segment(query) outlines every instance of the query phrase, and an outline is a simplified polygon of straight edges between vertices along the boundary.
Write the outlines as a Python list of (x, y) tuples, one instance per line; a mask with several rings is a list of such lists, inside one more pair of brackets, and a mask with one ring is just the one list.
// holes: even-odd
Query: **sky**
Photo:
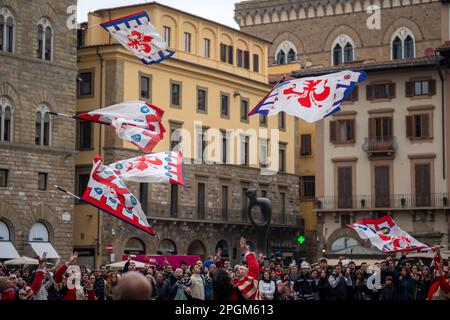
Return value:
[[(238, 29), (238, 25), (234, 20), (234, 5), (239, 0), (157, 0), (156, 2), (193, 14), (200, 16), (204, 18), (224, 24), (233, 28)], [(78, 22), (82, 22), (87, 21), (87, 14), (98, 9), (107, 8), (137, 4), (141, 4), (147, 2), (151, 2), (153, 1), (145, 0), (78, 0), (77, 13)]]

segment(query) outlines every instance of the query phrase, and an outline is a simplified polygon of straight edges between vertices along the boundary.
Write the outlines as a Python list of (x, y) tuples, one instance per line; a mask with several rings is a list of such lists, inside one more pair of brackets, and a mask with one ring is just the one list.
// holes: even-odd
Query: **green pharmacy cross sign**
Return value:
[(305, 237), (302, 235), (300, 235), (297, 239), (297, 241), (299, 244), (303, 244), (305, 241)]

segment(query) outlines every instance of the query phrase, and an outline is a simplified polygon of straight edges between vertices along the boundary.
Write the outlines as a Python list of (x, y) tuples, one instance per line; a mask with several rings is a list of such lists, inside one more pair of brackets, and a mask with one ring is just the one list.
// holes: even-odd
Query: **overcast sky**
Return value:
[[(193, 14), (227, 25), (236, 29), (238, 29), (238, 25), (234, 20), (234, 5), (239, 0), (156, 0), (160, 3)], [(98, 9), (115, 7), (136, 4), (140, 4), (153, 1), (139, 0), (78, 0), (77, 15), (78, 22), (82, 22), (87, 21), (87, 14)]]

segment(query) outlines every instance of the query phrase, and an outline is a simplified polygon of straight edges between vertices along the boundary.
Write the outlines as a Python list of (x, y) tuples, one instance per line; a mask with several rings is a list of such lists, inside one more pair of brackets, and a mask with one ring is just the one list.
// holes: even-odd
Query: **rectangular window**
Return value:
[(426, 79), (428, 80), (422, 80), (408, 81), (404, 84), (406, 84), (405, 92), (406, 90), (406, 97), (421, 96), (428, 96), (435, 95), (436, 93), (436, 80)]
[(390, 170), (389, 166), (374, 166), (375, 186), (375, 207), (380, 208), (385, 208), (390, 207)]
[(279, 202), (280, 200), (279, 207), (279, 211), (281, 223), (285, 223), (286, 215), (286, 195), (284, 192), (280, 192), (280, 197)]
[(348, 119), (346, 120), (342, 120), (330, 121), (330, 142), (336, 144), (340, 144), (355, 143), (355, 119)]
[(311, 134), (302, 134), (301, 137), (301, 148), (300, 152), (301, 156), (310, 156), (312, 153)]
[(267, 115), (261, 114), (259, 114), (259, 121), (260, 119), (259, 124), (262, 126), (267, 126)]
[(314, 198), (315, 196), (315, 176), (302, 176), (301, 179), (301, 187), (300, 185), (301, 191), (301, 198)]
[(78, 82), (78, 96), (81, 97), (92, 97), (93, 95), (93, 73), (94, 72), (91, 71), (87, 72), (81, 72), (79, 73)]
[(243, 51), (241, 49), (237, 49), (236, 59), (237, 63), (238, 68), (239, 67), (243, 67)]
[(204, 38), (204, 57), (206, 58), (210, 58), (210, 39)]
[(284, 112), (280, 112), (278, 115), (278, 121), (279, 129), (281, 130), (285, 130), (286, 128), (285, 114), (286, 115)]
[(139, 186), (139, 200), (141, 204), (142, 211), (147, 215), (145, 216), (149, 216), (148, 209), (148, 204), (149, 192), (148, 183), (140, 183)]
[(395, 98), (395, 83), (381, 83), (383, 84), (379, 84), (367, 85), (366, 90), (367, 100), (382, 99), (388, 99)]
[(259, 67), (259, 55), (255, 54), (253, 54), (253, 71), (255, 72), (259, 72), (260, 68)]
[(191, 34), (187, 32), (184, 32), (184, 51), (188, 53), (192, 52), (191, 51)]
[(248, 166), (249, 164), (249, 136), (241, 136), (241, 159), (240, 164)]
[(227, 61), (229, 64), (233, 64), (233, 46), (229, 46), (227, 47), (228, 51)]
[(432, 125), (431, 124), (431, 113), (422, 113), (424, 114), (419, 114), (408, 116), (406, 116), (407, 137), (411, 139), (428, 139), (432, 137), (431, 132)]
[(249, 103), (247, 99), (241, 99), (241, 121), (244, 122), (248, 122), (248, 111), (249, 113), (248, 107)]
[(427, 207), (431, 206), (431, 168), (430, 164), (416, 164), (414, 168), (415, 170), (415, 201), (417, 207)]
[(227, 164), (229, 163), (229, 136), (226, 131), (223, 131), (222, 134), (222, 163)]
[(279, 143), (279, 171), (281, 172), (285, 172), (286, 168), (286, 144)]
[(250, 56), (249, 51), (244, 51), (244, 68), (246, 69), (250, 69)]
[[(196, 130), (196, 155), (196, 159), (200, 161), (204, 160), (204, 152), (206, 148), (206, 143), (207, 143), (206, 139), (205, 134), (206, 129), (201, 127), (197, 127)], [(205, 155), (205, 159), (206, 161), (206, 157)]]
[(198, 219), (202, 220), (205, 219), (205, 184), (203, 183), (198, 183), (197, 186), (197, 215)]
[(379, 85), (374, 85), (374, 95), (375, 99), (388, 98), (389, 96), (389, 85), (387, 84), (377, 84)]
[(178, 124), (170, 123), (170, 131), (171, 135), (170, 138), (171, 150), (175, 151), (179, 151), (180, 146), (178, 146), (181, 142), (181, 124)]
[(261, 197), (266, 198), (267, 198), (267, 191), (266, 190), (262, 190), (261, 193)]
[(163, 34), (164, 40), (168, 47), (172, 46), (171, 45), (171, 28), (166, 26), (163, 26)]
[(248, 215), (247, 211), (248, 209), (248, 205), (247, 188), (242, 188), (241, 201), (242, 219), (245, 222), (249, 221), (248, 220)]
[(221, 62), (222, 62), (226, 63), (227, 61), (227, 45), (226, 45), (222, 43), (220, 45), (220, 58)]
[(0, 187), (7, 187), (8, 185), (8, 170), (6, 169), (0, 169)]
[(222, 186), (222, 197), (221, 202), (222, 208), (222, 219), (223, 221), (227, 221), (228, 219), (228, 186)]
[(81, 197), (85, 191), (87, 187), (90, 177), (89, 168), (80, 168), (82, 169), (77, 168), (76, 171), (76, 187), (77, 195)]
[(352, 186), (352, 167), (339, 167), (337, 176), (338, 180), (338, 208), (353, 208), (353, 201), (352, 197), (353, 193)]
[(89, 121), (85, 121), (81, 120), (77, 122), (77, 149), (80, 150), (89, 150), (93, 149), (93, 123)]
[(200, 112), (205, 113), (207, 110), (207, 90), (199, 88), (197, 90), (197, 111)]
[(229, 94), (221, 93), (221, 116), (225, 117), (229, 117), (229, 109), (230, 101)]
[(358, 86), (355, 86), (351, 92), (344, 100), (345, 101), (349, 101), (353, 102), (358, 101)]
[(260, 166), (263, 167), (267, 167), (268, 165), (268, 140), (264, 138), (260, 138), (259, 141), (259, 152)]
[(38, 189), (41, 190), (47, 190), (47, 183), (48, 175), (47, 173), (39, 172), (38, 175)]
[(175, 107), (181, 107), (181, 83), (172, 81), (171, 84), (171, 105)]
[(171, 184), (170, 187), (170, 217), (177, 217), (178, 213), (178, 185), (176, 184)]
[(149, 76), (140, 75), (140, 99), (143, 100), (150, 100), (151, 98), (151, 77)]
[(348, 228), (348, 225), (351, 224), (351, 216), (347, 214), (342, 214), (341, 217), (341, 228)]

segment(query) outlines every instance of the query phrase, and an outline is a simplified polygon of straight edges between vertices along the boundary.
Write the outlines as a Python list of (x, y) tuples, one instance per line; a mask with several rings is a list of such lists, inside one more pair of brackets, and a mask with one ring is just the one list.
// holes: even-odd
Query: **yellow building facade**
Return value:
[[(163, 125), (167, 128), (165, 138), (155, 147), (154, 152), (168, 151), (173, 147), (171, 135), (174, 131), (173, 139), (181, 142), (185, 163), (184, 173), (186, 182), (184, 186), (130, 184), (130, 188), (138, 195), (160, 238), (152, 238), (112, 218), (85, 204), (75, 205), (74, 247), (88, 265), (97, 265), (114, 260), (121, 260), (123, 253), (145, 254), (169, 253), (207, 255), (221, 247), (231, 259), (236, 259), (240, 236), (244, 235), (255, 244), (257, 236), (244, 214), (247, 203), (245, 192), (252, 187), (272, 200), (274, 208), (270, 244), (271, 252), (289, 257), (295, 252), (295, 236), (297, 229), (299, 182), (295, 160), (296, 121), (288, 115), (263, 118), (258, 115), (251, 117), (245, 116), (269, 91), (268, 42), (214, 22), (155, 3), (101, 10), (89, 14), (88, 21), (79, 32), (78, 66), (79, 76), (77, 99), (77, 112), (82, 113), (125, 101), (144, 100), (164, 109)], [(97, 24), (127, 15), (146, 10), (156, 28), (176, 53), (173, 57), (159, 64), (149, 66), (145, 65), (119, 44)], [(88, 123), (79, 123), (77, 133), (78, 154), (76, 158), (77, 172), (76, 192), (82, 193), (94, 156), (100, 154), (107, 164), (141, 154), (133, 145), (117, 138), (112, 128)], [(221, 147), (206, 157), (211, 163), (192, 164), (193, 160), (198, 161), (204, 148), (212, 143)], [(261, 162), (265, 162), (266, 155), (274, 159), (272, 165), (278, 172), (271, 175), (261, 175)], [(112, 253), (105, 250), (107, 245), (113, 246)], [(223, 133), (221, 137), (214, 136), (214, 132)], [(226, 158), (227, 164), (219, 163)]]

